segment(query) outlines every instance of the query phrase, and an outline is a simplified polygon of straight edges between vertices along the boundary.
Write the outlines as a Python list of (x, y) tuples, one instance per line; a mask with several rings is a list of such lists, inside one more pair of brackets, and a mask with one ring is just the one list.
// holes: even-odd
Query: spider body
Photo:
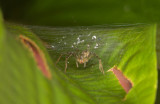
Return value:
[[(84, 64), (84, 67), (86, 67), (86, 63), (93, 57), (97, 58), (99, 61), (99, 70), (104, 74), (103, 66), (102, 65), (101, 60), (98, 55), (94, 54), (96, 53), (91, 52), (88, 50), (82, 51), (81, 53), (78, 49), (78, 51), (72, 52), (66, 54), (67, 55), (65, 61), (65, 71), (66, 73), (68, 60), (71, 56), (74, 56), (76, 61), (77, 68), (80, 66), (77, 64)], [(57, 64), (62, 56), (63, 55), (65, 54), (62, 54), (61, 54), (56, 63)]]
[(81, 54), (76, 55), (76, 61), (81, 64), (88, 62), (91, 58), (92, 56), (90, 52), (88, 51), (84, 51), (80, 53)]

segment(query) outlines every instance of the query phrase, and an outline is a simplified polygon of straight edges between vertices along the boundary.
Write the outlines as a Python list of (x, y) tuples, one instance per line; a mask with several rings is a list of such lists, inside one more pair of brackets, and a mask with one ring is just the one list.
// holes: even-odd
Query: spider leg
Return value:
[(77, 60), (76, 62), (77, 68), (79, 67), (78, 64)]
[(68, 58), (66, 58), (65, 63), (65, 73), (67, 69), (67, 64)]
[(84, 69), (86, 66), (86, 61), (84, 64)]
[(99, 70), (104, 74), (103, 66), (101, 60), (98, 55), (97, 55), (94, 53), (92, 53), (94, 57), (95, 55), (96, 59), (97, 57), (99, 61)]
[(100, 71), (104, 74), (103, 65), (102, 67), (101, 59), (99, 59), (99, 67)]
[(58, 63), (61, 58), (64, 54), (61, 54), (56, 62), (56, 65)]
[(68, 59), (71, 58), (69, 57), (73, 55), (73, 53), (69, 53), (71, 54), (67, 57), (66, 56), (65, 63), (65, 73), (67, 69), (67, 64), (68, 66), (67, 62), (68, 64)]

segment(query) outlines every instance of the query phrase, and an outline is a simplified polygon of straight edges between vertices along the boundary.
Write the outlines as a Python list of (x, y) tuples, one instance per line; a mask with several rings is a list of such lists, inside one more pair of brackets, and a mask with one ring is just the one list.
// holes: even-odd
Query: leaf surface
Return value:
[[(140, 25), (102, 26), (78, 27), (58, 27), (52, 28), (48, 27), (26, 26), (11, 24), (5, 24), (7, 33), (4, 33), (5, 37), (4, 45), (1, 51), (1, 58), (4, 60), (0, 62), (0, 83), (1, 81), (0, 90), (0, 103), (5, 104), (65, 104), (129, 104), (153, 104), (155, 99), (157, 82), (156, 57), (155, 48), (155, 37), (156, 25), (150, 24), (152, 25), (144, 24)], [(49, 79), (44, 76), (43, 72), (39, 69), (31, 51), (22, 44), (19, 38), (19, 34), (27, 37), (37, 45), (44, 55), (53, 78)], [(88, 61), (85, 68), (81, 64), (77, 69), (76, 62), (76, 58), (74, 55), (67, 60), (68, 65), (66, 73), (64, 73), (66, 55), (67, 56), (73, 53), (76, 55), (81, 55), (80, 53), (87, 49), (89, 44), (89, 53), (96, 53)], [(114, 74), (114, 73), (107, 71), (116, 65), (123, 74), (133, 85), (127, 94)], [(101, 59), (105, 74), (102, 74), (99, 69), (99, 59)], [(58, 58), (63, 53), (65, 54), (57, 64), (55, 64)], [(48, 48), (46, 49), (43, 44)]]

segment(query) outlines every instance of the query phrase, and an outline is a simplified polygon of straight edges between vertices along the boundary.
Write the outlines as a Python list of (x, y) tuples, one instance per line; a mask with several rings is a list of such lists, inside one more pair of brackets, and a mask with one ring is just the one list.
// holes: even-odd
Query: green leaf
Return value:
[[(57, 69), (50, 59), (45, 49), (41, 44), (42, 44), (38, 38), (32, 33), (25, 29), (20, 26), (12, 25), (8, 26), (8, 34), (5, 34), (6, 38), (4, 42), (5, 46), (1, 52), (1, 55), (3, 60), (0, 64), (0, 73), (1, 71), (0, 82), (1, 82), (0, 89), (1, 94), (0, 95), (0, 103), (3, 104), (62, 104), (65, 102), (66, 104), (75, 103), (92, 103), (94, 104), (93, 100), (85, 93), (80, 89), (68, 78), (61, 72), (57, 70)], [(47, 79), (42, 73), (37, 66), (37, 65), (30, 51), (20, 42), (19, 37), (20, 34), (22, 34), (29, 37), (29, 35), (31, 39), (35, 41), (44, 53), (47, 60), (48, 66), (50, 67), (52, 75), (52, 79)]]
[(157, 57), (157, 61), (158, 75), (158, 84), (157, 97), (156, 96), (157, 100), (156, 98), (156, 104), (159, 104), (160, 102), (160, 98), (159, 100), (160, 96), (160, 30), (159, 32), (160, 29), (158, 24), (157, 29), (156, 42), (156, 49)]
[[(74, 57), (70, 57), (68, 67), (66, 74), (79, 84), (79, 86), (86, 90), (87, 94), (88, 93), (99, 103), (116, 104), (114, 103), (139, 104), (139, 103), (146, 104), (152, 104), (154, 103), (157, 86), (157, 77), (156, 62), (155, 43), (156, 25), (149, 25), (143, 24), (145, 25), (128, 25), (102, 26), (80, 27), (53, 28), (43, 27), (29, 27), (44, 41), (53, 47), (48, 49), (51, 55), (54, 62), (56, 62), (61, 53), (65, 53), (72, 52), (76, 53), (76, 47), (81, 51), (86, 50), (89, 43), (90, 47), (90, 51), (96, 53), (102, 60), (105, 72), (105, 76), (99, 71), (97, 59), (94, 58), (89, 61), (84, 69), (82, 64), (78, 69), (76, 66)], [(113, 67), (115, 65), (117, 65), (128, 79), (133, 83), (133, 87), (127, 95), (120, 85), (114, 74), (106, 71)], [(65, 55), (57, 66), (64, 72), (65, 66)], [(98, 42), (100, 48), (97, 49), (93, 49)], [(78, 42), (80, 37), (80, 41), (85, 41), (77, 45), (73, 44)], [(93, 35), (97, 37), (97, 40), (92, 40)]]
[[(6, 45), (1, 52), (1, 55), (3, 60), (0, 64), (0, 103), (3, 104), (69, 104), (116, 104), (114, 103), (123, 104), (154, 104), (157, 86), (156, 54), (155, 51), (155, 37), (156, 25), (152, 24), (150, 25), (146, 24), (136, 25), (95, 26), (85, 27), (58, 27), (52, 28), (48, 27), (26, 26), (11, 24), (6, 23), (7, 34), (4, 34), (6, 38), (2, 43)], [(27, 37), (37, 45), (44, 55), (52, 75), (52, 79), (49, 79), (43, 75), (43, 72), (39, 68), (35, 60), (31, 51), (22, 44), (18, 36), (20, 35)], [(65, 56), (69, 56), (69, 52), (72, 52), (78, 56), (76, 49), (83, 51), (87, 49), (87, 45), (90, 45), (89, 52), (93, 52), (101, 59), (105, 74), (102, 74), (99, 69), (99, 63), (97, 58), (93, 57), (87, 62), (86, 69), (81, 64), (77, 69), (75, 58), (74, 56), (70, 57), (66, 73), (64, 73), (65, 63)], [(122, 72), (126, 78), (130, 80), (133, 86), (127, 94), (112, 71), (108, 72), (115, 64)], [(67, 55), (62, 56), (61, 60), (55, 65), (58, 58), (63, 53), (67, 53)], [(43, 42), (48, 47), (48, 51), (43, 45)], [(97, 42), (98, 46), (95, 46)]]
[[(160, 96), (160, 76), (158, 76), (158, 86), (157, 93), (156, 100), (155, 104), (159, 104), (160, 102), (160, 98), (159, 100)], [(160, 75), (160, 70), (158, 70), (158, 75)]]

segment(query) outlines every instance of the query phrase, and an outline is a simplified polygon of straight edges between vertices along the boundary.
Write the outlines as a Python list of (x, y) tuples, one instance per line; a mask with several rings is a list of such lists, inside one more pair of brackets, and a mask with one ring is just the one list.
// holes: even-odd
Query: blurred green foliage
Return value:
[(57, 26), (64, 25), (92, 25), (114, 23), (131, 23), (148, 22), (146, 23), (155, 22), (160, 22), (160, 1), (158, 0), (24, 0), (26, 1), (18, 0), (1, 0), (1, 6), (6, 20), (15, 21), (22, 23), (28, 24), (41, 25), (59, 25)]

